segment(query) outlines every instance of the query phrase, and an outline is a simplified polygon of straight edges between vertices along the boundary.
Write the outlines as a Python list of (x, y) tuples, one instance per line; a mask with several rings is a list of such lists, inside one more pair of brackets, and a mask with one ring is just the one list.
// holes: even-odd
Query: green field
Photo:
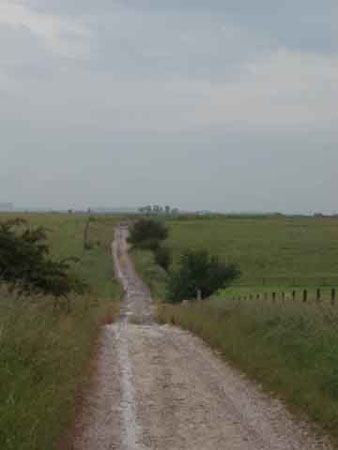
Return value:
[[(74, 265), (74, 270), (91, 285), (89, 291), (83, 296), (72, 296), (70, 313), (61, 305), (55, 311), (51, 298), (17, 298), (9, 293), (3, 288), (0, 293), (0, 448), (4, 450), (33, 450), (57, 449), (61, 439), (67, 437), (67, 429), (71, 430), (71, 423), (75, 413), (77, 394), (87, 381), (91, 357), (99, 328), (104, 323), (112, 321), (118, 312), (118, 302), (121, 293), (118, 285), (112, 281), (112, 263), (109, 251), (114, 226), (120, 220), (116, 218), (98, 218), (90, 221), (90, 250), (84, 250), (83, 239), (86, 217), (71, 215), (31, 215), (26, 217), (31, 224), (46, 226), (49, 230), (49, 239), (52, 255), (57, 257), (76, 256), (80, 258), (80, 262)], [(1, 215), (0, 220), (4, 220), (10, 216)]]
[(220, 256), (226, 261), (239, 263), (243, 276), (236, 282), (236, 289), (228, 290), (228, 295), (268, 292), (275, 290), (289, 292), (294, 288), (300, 290), (306, 287), (312, 288), (312, 296), (316, 287), (338, 286), (338, 218), (286, 217), (275, 216), (257, 218), (243, 217), (224, 217), (202, 218), (168, 221), (170, 235), (167, 244), (173, 251), (174, 263), (177, 262), (179, 254), (186, 248), (207, 249)]

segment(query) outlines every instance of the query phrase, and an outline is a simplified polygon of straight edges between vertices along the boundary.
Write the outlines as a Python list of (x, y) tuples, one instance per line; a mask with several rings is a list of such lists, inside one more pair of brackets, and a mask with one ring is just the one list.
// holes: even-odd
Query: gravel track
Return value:
[(126, 240), (128, 231), (121, 227), (116, 233), (112, 248), (116, 274), (124, 288), (125, 294), (121, 307), (121, 316), (118, 324), (107, 325), (104, 329), (97, 359), (97, 368), (93, 386), (77, 423), (73, 449), (78, 450), (106, 450), (110, 449), (133, 450), (326, 450), (334, 449), (326, 439), (316, 437), (307, 424), (291, 417), (280, 401), (269, 397), (243, 375), (219, 359), (212, 350), (198, 338), (190, 333), (170, 326), (158, 326), (153, 319), (153, 305), (148, 287), (139, 279), (128, 256)]

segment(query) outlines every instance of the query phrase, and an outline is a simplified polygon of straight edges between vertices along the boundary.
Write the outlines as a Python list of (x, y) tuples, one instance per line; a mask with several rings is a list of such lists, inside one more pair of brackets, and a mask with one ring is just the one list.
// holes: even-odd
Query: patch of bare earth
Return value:
[(98, 357), (95, 381), (77, 425), (73, 448), (77, 450), (104, 450), (108, 449), (137, 450), (159, 449), (164, 450), (306, 450), (333, 449), (328, 440), (315, 436), (308, 425), (291, 417), (280, 401), (270, 398), (240, 373), (219, 359), (199, 338), (177, 328), (155, 324), (152, 317), (153, 308), (149, 290), (136, 274), (127, 252), (126, 237), (128, 231), (122, 228), (116, 232), (113, 251), (116, 273), (124, 287), (125, 295), (121, 308), (121, 318), (118, 324), (107, 325), (103, 331), (100, 350)]

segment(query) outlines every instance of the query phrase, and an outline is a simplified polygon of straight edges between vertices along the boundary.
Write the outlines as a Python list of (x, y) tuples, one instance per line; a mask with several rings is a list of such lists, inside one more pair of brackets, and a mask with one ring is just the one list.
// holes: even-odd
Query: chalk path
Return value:
[(121, 315), (119, 323), (105, 326), (102, 334), (93, 386), (86, 399), (82, 412), (78, 418), (73, 446), (74, 450), (221, 450), (332, 450), (328, 440), (316, 437), (307, 424), (293, 419), (279, 400), (271, 398), (239, 372), (217, 358), (210, 348), (190, 333), (171, 326), (160, 326), (153, 321), (153, 305), (148, 287), (137, 276), (128, 254), (126, 239), (129, 230), (121, 227), (116, 232), (112, 250), (116, 275), (124, 287), (125, 295), (121, 305)]

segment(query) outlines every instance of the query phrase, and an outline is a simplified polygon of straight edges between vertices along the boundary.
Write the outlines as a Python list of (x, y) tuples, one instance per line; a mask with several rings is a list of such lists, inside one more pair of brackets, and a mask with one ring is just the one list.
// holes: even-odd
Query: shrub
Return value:
[(196, 299), (198, 290), (200, 291), (202, 300), (209, 296), (220, 288), (225, 288), (236, 278), (240, 275), (239, 268), (233, 264), (226, 264), (220, 260), (217, 256), (210, 255), (208, 251), (204, 250), (187, 250), (181, 257), (178, 269), (171, 271), (168, 282), (167, 290), (168, 292), (168, 299), (173, 302), (178, 302), (187, 299)]
[(144, 248), (148, 248), (153, 250), (160, 245), (160, 242), (166, 239), (168, 235), (168, 230), (165, 224), (161, 222), (149, 219), (141, 219), (134, 223), (130, 229), (130, 232), (128, 240), (134, 247)]
[(20, 294), (29, 295), (34, 294), (53, 295), (55, 299), (62, 297), (66, 298), (71, 291), (82, 293), (86, 286), (70, 270), (70, 261), (76, 261), (76, 258), (69, 258), (58, 261), (53, 260), (48, 256), (49, 250), (46, 240), (46, 229), (40, 227), (32, 229), (28, 226), (27, 222), (21, 219), (18, 219), (0, 223), (0, 284), (6, 284), (10, 289), (15, 290)]
[(158, 249), (160, 248), (160, 241), (157, 239), (153, 239), (149, 238), (142, 241), (138, 244), (133, 246), (134, 247), (145, 250), (150, 250), (154, 252)]
[(167, 247), (159, 247), (154, 250), (154, 252), (155, 262), (165, 270), (168, 271), (168, 269), (171, 263), (172, 258), (171, 257), (171, 253), (169, 248)]

